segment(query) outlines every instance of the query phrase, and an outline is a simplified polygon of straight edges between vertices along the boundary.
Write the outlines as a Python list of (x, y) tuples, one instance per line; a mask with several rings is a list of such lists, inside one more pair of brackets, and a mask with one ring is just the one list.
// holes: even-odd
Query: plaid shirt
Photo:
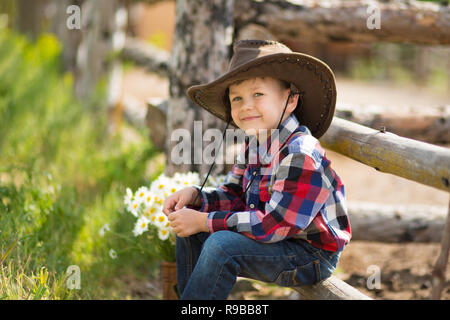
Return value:
[[(202, 204), (200, 211), (209, 213), (207, 221), (209, 231), (229, 230), (241, 233), (255, 240), (268, 243), (290, 238), (300, 238), (319, 248), (330, 251), (341, 251), (351, 239), (351, 228), (346, 206), (344, 186), (336, 173), (330, 166), (330, 161), (326, 158), (324, 149), (306, 126), (300, 126), (296, 116), (292, 115), (283, 122), (279, 131), (275, 131), (267, 141), (262, 143), (255, 153), (257, 161), (248, 161), (249, 148), (252, 142), (245, 143), (237, 158), (237, 162), (227, 176), (224, 183), (214, 190), (201, 192)], [(247, 192), (245, 202), (242, 196), (253, 175), (255, 179)], [(268, 153), (264, 152), (270, 139), (273, 139)]]

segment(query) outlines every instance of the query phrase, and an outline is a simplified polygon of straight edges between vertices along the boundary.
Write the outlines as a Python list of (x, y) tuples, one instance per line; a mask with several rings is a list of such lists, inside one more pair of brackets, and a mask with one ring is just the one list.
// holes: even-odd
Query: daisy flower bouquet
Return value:
[[(166, 216), (162, 211), (164, 201), (170, 195), (186, 187), (200, 185), (200, 179), (198, 173), (194, 172), (187, 173), (176, 173), (172, 178), (162, 174), (153, 181), (150, 186), (142, 186), (134, 192), (127, 187), (124, 202), (127, 211), (136, 217), (136, 221), (133, 232), (135, 237), (139, 236), (147, 232), (151, 234), (149, 236), (163, 260), (169, 262), (175, 262), (175, 235)], [(220, 176), (216, 178), (210, 177), (205, 187), (215, 187), (222, 183), (226, 176)]]

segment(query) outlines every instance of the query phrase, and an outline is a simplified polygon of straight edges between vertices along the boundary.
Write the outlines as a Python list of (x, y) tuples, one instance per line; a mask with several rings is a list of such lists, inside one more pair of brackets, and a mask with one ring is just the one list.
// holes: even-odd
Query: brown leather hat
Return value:
[[(334, 74), (330, 68), (322, 61), (311, 56), (293, 51), (280, 42), (268, 40), (240, 40), (234, 43), (234, 54), (229, 64), (227, 72), (215, 80), (206, 84), (190, 86), (186, 91), (191, 100), (221, 119), (227, 122), (227, 108), (229, 108), (229, 99), (226, 93), (229, 85), (235, 81), (256, 77), (262, 77), (267, 76), (291, 83), (302, 93), (302, 103), (294, 112), (301, 125), (306, 125), (315, 138), (320, 138), (330, 126), (334, 114), (336, 101), (336, 90)], [(232, 119), (231, 124), (236, 126)]]

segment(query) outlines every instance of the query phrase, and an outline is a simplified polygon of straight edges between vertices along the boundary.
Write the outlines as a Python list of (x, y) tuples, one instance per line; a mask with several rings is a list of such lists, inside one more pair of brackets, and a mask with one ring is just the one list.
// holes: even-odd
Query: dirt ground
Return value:
[[(436, 243), (414, 243), (388, 244), (376, 242), (360, 241), (355, 241), (343, 251), (338, 268), (344, 272), (335, 274), (337, 277), (345, 281), (370, 297), (377, 299), (409, 300), (410, 299), (429, 299), (431, 291), (431, 274), (440, 250), (440, 245)], [(380, 279), (381, 283), (380, 288), (371, 290), (367, 289), (367, 279), (375, 273), (368, 266), (377, 266), (381, 273)], [(446, 286), (442, 293), (442, 299), (450, 300), (450, 269), (447, 267), (446, 278)]]
[[(439, 254), (440, 244), (436, 243), (427, 244), (411, 243), (391, 244), (387, 243), (352, 240), (341, 256), (336, 276), (357, 288), (371, 297), (378, 299), (429, 299), (431, 287), (431, 272)], [(389, 204), (414, 204), (437, 205), (447, 207), (449, 202), (449, 194), (430, 187), (388, 174), (382, 173), (360, 163), (331, 151), (326, 151), (334, 169), (342, 179), (346, 187), (347, 201), (365, 201)], [(450, 95), (438, 95), (416, 87), (407, 88), (383, 84), (366, 84), (337, 77), (338, 102), (366, 105), (376, 104), (381, 105), (394, 105), (421, 108), (425, 105), (438, 106), (450, 103)], [(149, 97), (168, 98), (168, 82), (156, 76), (149, 75), (139, 69), (126, 74), (124, 81), (124, 91), (145, 102)], [(298, 293), (292, 290), (245, 279), (239, 279), (230, 298), (235, 299), (299, 299)], [(160, 287), (158, 281), (151, 281), (146, 284), (130, 285), (138, 296), (145, 299), (160, 298)], [(381, 289), (368, 290), (366, 284), (368, 277), (373, 274), (368, 266), (377, 266), (381, 273)], [(448, 281), (441, 297), (450, 300), (450, 281)], [(450, 269), (447, 268), (447, 279), (450, 279)]]

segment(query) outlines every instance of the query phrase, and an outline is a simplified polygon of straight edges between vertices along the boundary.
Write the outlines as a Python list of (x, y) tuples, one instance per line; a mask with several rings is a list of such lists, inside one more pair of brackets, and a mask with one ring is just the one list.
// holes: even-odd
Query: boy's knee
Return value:
[(237, 233), (230, 231), (222, 230), (213, 233), (210, 235), (204, 244), (203, 249), (209, 254), (215, 255), (220, 254), (224, 254), (232, 256), (234, 251), (239, 244), (239, 239), (241, 235)]

